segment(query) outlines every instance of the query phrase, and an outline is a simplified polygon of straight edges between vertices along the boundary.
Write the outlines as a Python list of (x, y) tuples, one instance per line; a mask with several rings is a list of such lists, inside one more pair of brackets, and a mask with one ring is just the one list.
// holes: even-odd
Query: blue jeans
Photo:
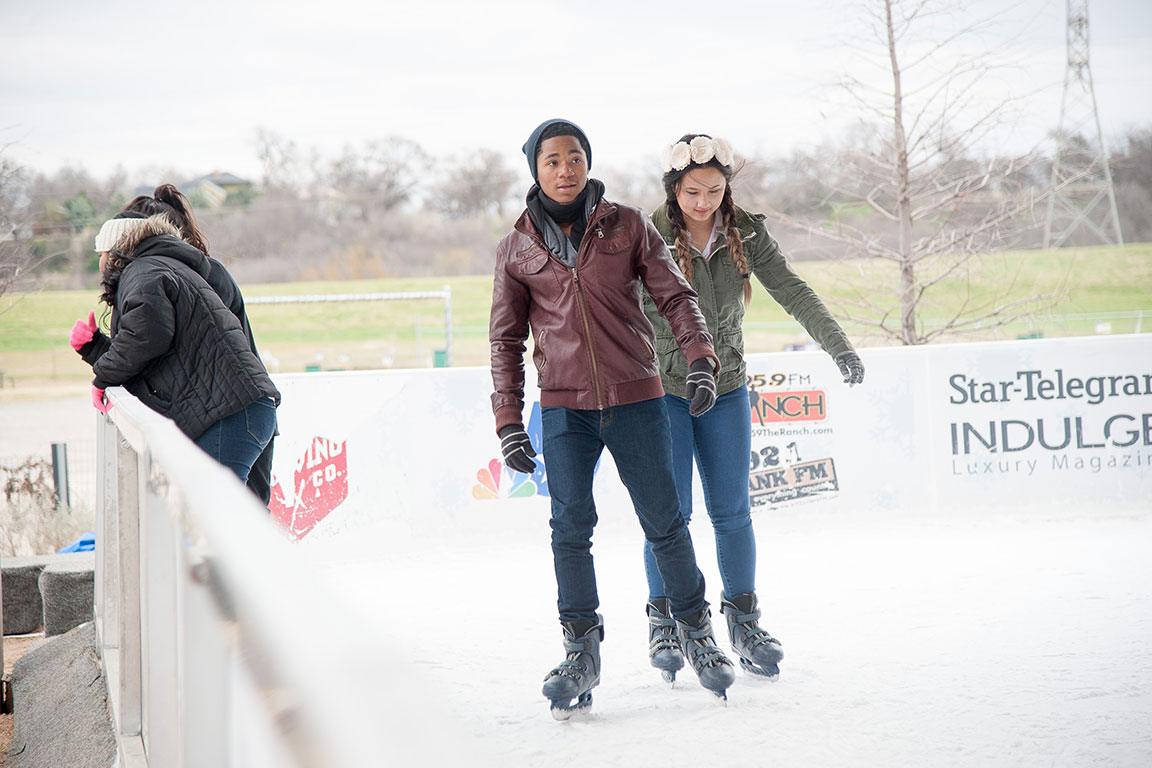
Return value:
[(214, 459), (235, 473), (242, 483), (246, 483), (252, 467), (271, 440), (276, 428), (276, 406), (270, 398), (262, 397), (246, 407), (216, 422), (195, 440), (196, 444)]
[[(748, 390), (741, 387), (718, 398), (714, 407), (701, 417), (694, 418), (688, 413), (689, 401), (672, 395), (664, 396), (671, 425), (673, 462), (676, 488), (685, 522), (690, 520), (692, 511), (693, 458), (699, 470), (707, 511), (713, 525), (718, 562), (725, 595), (732, 596), (755, 590), (756, 544), (750, 513), (749, 486), (749, 458), (751, 451), (751, 421)], [(657, 567), (651, 547), (645, 543), (644, 560), (651, 598), (666, 596), (665, 581)]]
[(668, 421), (663, 400), (658, 398), (599, 411), (551, 407), (542, 409), (543, 448), (552, 507), (551, 538), (558, 592), (558, 606), (561, 622), (594, 618), (599, 603), (590, 541), (598, 518), (592, 493), (594, 468), (605, 446), (611, 452), (654, 557), (655, 564), (663, 578), (674, 616), (688, 617), (706, 608), (704, 578), (697, 566), (689, 532), (681, 516), (672, 475), (672, 452)]

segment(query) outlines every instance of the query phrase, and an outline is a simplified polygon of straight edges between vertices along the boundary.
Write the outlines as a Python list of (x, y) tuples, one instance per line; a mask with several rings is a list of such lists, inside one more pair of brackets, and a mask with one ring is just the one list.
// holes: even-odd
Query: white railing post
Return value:
[(116, 523), (119, 582), (118, 598), (119, 612), (119, 675), (120, 733), (130, 736), (141, 734), (142, 720), (141, 611), (140, 539), (139, 526), (141, 508), (139, 462), (135, 451), (122, 436), (116, 435), (117, 493)]

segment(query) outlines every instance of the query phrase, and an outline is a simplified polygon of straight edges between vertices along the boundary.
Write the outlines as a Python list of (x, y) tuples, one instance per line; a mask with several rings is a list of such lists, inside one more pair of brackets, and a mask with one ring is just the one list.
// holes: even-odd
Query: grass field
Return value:
[[(1001, 295), (1012, 301), (1051, 295), (1037, 310), (1007, 326), (947, 339), (1003, 339), (1038, 333), (1048, 337), (1102, 333), (1099, 323), (1109, 323), (1112, 334), (1152, 329), (1152, 243), (1120, 247), (1010, 252), (984, 256), (978, 269), (941, 283), (924, 304), (923, 318), (928, 328), (966, 301), (972, 306)], [(443, 301), (426, 301), (253, 305), (248, 309), (261, 351), (273, 371), (290, 372), (318, 366), (324, 370), (431, 366), (436, 351), (445, 347)], [(95, 285), (91, 291), (51, 291), (0, 296), (0, 368), (5, 396), (30, 396), (49, 388), (81, 386), (91, 373), (66, 342), (72, 323), (94, 309), (100, 317)], [(488, 356), (487, 327), (492, 277), (484, 276), (249, 285), (243, 286), (246, 297), (451, 289), (452, 365), (487, 365)], [(895, 310), (895, 270), (876, 262), (807, 262), (795, 263), (796, 269), (839, 315), (852, 311), (860, 293)], [(745, 327), (748, 352), (774, 351), (808, 340), (803, 330), (756, 284)], [(845, 321), (845, 328), (858, 346), (895, 343), (866, 325)]]

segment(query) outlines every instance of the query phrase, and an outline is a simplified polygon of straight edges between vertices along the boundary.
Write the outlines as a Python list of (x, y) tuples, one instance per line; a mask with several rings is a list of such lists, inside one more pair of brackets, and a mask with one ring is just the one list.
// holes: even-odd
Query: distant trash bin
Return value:
[(433, 351), (433, 367), (438, 368), (448, 367), (448, 351), (445, 349), (437, 349)]

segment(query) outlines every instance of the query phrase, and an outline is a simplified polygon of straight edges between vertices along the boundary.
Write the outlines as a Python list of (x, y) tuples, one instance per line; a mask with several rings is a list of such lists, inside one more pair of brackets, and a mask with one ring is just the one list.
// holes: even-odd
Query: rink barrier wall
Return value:
[[(749, 485), (754, 517), (834, 515), (861, 522), (948, 517), (987, 519), (1003, 514), (1043, 516), (1133, 514), (1152, 510), (1152, 334), (860, 349), (867, 370), (864, 384), (848, 388), (830, 357), (819, 350), (747, 355), (752, 427)], [(400, 542), (407, 536), (435, 541), (444, 525), (485, 527), (492, 513), (547, 520), (549, 504), (546, 463), (540, 438), (540, 409), (531, 357), (527, 357), (524, 422), (539, 456), (535, 474), (514, 473), (502, 465), (490, 404), (492, 379), (487, 368), (294, 374), (275, 377), (284, 397), (274, 463), (274, 513), (299, 539), (357, 546), (358, 540)], [(633, 531), (631, 504), (606, 451), (595, 480), (602, 527), (621, 523)], [(701, 510), (704, 496), (696, 478), (696, 508)], [(740, 338), (725, 337), (718, 343), (741, 346)]]
[(230, 472), (209, 458), (174, 426), (119, 387), (107, 391), (112, 410), (97, 417), (100, 487), (97, 503), (97, 566), (94, 610), (99, 654), (103, 663), (121, 767), (328, 766), (459, 764), (467, 747), (470, 762), (484, 758), (475, 746), (453, 736), (449, 720), (423, 699), (420, 684), (396, 666), (394, 645), (357, 624), (353, 611)]

